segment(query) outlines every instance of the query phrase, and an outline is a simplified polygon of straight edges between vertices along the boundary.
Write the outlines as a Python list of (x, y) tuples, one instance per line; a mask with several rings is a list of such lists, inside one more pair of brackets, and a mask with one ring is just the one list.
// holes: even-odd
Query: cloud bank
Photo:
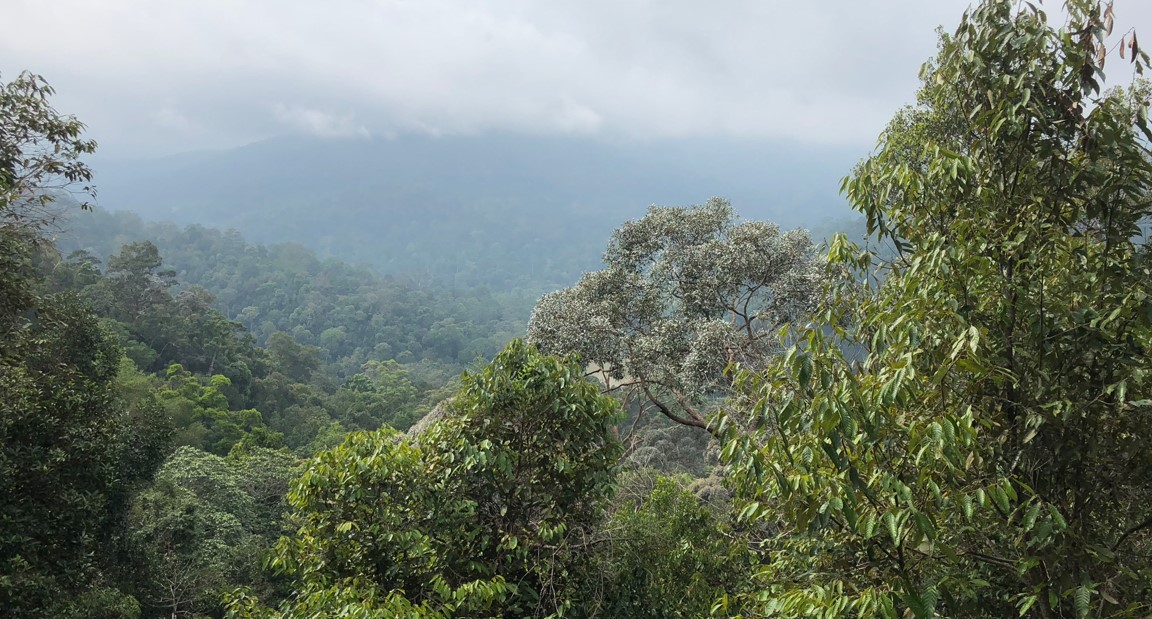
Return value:
[[(579, 2), (543, 2), (536, 0), (173, 0), (159, 3), (149, 0), (9, 0), (4, 21), (13, 25), (0, 40), (0, 69), (7, 77), (24, 68), (44, 75), (58, 89), (58, 107), (82, 118), (106, 150), (153, 153), (231, 146), (285, 133), (341, 137), (419, 132), (450, 134), (495, 131), (608, 136), (621, 139), (718, 136), (868, 145), (897, 107), (913, 99), (919, 65), (934, 53), (937, 25), (952, 29), (968, 2), (961, 0), (814, 0), (806, 2), (735, 0), (715, 3), (681, 0), (586, 0)], [(1121, 0), (1116, 7), (1121, 26), (1152, 22), (1152, 8), (1134, 0)]]

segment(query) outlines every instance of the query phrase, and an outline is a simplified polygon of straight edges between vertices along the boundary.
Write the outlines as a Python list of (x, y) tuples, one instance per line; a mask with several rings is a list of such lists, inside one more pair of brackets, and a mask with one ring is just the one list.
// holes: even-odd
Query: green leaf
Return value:
[(1028, 612), (1038, 600), (1038, 595), (1031, 595), (1024, 598), (1019, 604), (1019, 616), (1022, 617), (1026, 616)]
[(883, 516), (883, 521), (887, 529), (891, 539), (894, 544), (899, 545), (900, 543), (900, 536), (899, 527), (895, 515), (891, 512), (886, 512)]
[(1086, 585), (1082, 585), (1077, 587), (1074, 593), (1074, 603), (1076, 615), (1078, 619), (1084, 619), (1088, 617), (1090, 613), (1092, 592), (1091, 588)]

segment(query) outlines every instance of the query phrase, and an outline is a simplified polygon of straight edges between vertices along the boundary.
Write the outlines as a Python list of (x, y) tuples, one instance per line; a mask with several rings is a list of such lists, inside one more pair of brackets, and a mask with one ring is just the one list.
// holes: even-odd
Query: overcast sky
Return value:
[[(615, 138), (735, 136), (869, 147), (891, 114), (915, 95), (917, 67), (934, 53), (937, 26), (953, 29), (968, 0), (569, 0), (6, 0), (0, 50), (0, 71), (6, 81), (25, 68), (44, 75), (57, 90), (57, 107), (84, 120), (106, 155), (127, 156), (235, 146), (277, 135), (382, 136), (414, 131), (442, 134), (507, 131), (547, 134), (586, 134)], [(1152, 1), (1118, 0), (1118, 30), (1134, 25), (1152, 40)]]

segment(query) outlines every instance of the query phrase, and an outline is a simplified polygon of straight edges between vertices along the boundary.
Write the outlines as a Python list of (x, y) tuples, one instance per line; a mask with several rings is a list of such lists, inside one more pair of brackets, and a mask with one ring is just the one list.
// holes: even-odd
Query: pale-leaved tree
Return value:
[(725, 370), (731, 363), (756, 369), (779, 348), (778, 330), (809, 315), (817, 298), (821, 269), (808, 233), (803, 230), (783, 231), (773, 223), (753, 221), (741, 222), (727, 201), (715, 198), (703, 205), (687, 207), (651, 207), (643, 218), (625, 223), (613, 235), (604, 257), (606, 269), (586, 274), (575, 286), (544, 296), (535, 308), (528, 329), (528, 338), (545, 352), (578, 353), (610, 391), (619, 392), (625, 401), (640, 406), (641, 414), (653, 408), (678, 424), (709, 429), (710, 404), (731, 389)]

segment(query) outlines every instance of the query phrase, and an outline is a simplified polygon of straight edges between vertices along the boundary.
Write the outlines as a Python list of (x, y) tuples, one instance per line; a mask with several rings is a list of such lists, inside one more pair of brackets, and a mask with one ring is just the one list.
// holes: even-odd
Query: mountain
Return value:
[(617, 143), (588, 139), (501, 135), (438, 137), (408, 135), (389, 139), (333, 140), (280, 138), (225, 151), (197, 152), (148, 161), (96, 161), (99, 202), (106, 209), (135, 211), (148, 218), (234, 229), (256, 242), (299, 242), (323, 255), (366, 264), (386, 273), (403, 273), (452, 287), (484, 286), (496, 292), (521, 294), (526, 298), (573, 283), (583, 271), (595, 269), (611, 231), (625, 220), (641, 216), (648, 204), (697, 204), (713, 196), (727, 197), (746, 218), (773, 220), (785, 226), (823, 227), (849, 212), (837, 193), (839, 180), (863, 152), (760, 142), (686, 140)]

